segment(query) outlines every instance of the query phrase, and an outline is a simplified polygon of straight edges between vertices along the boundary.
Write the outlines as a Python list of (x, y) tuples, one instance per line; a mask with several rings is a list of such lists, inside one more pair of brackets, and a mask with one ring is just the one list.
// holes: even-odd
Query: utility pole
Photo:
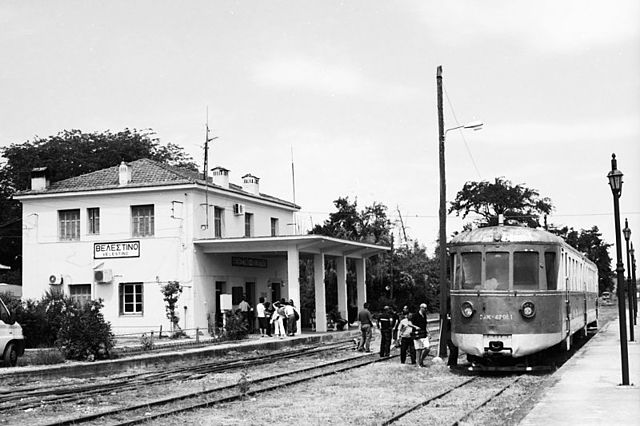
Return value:
[(209, 230), (209, 212), (208, 189), (209, 184), (208, 179), (209, 164), (208, 159), (209, 143), (218, 137), (210, 137), (210, 130), (208, 124), (208, 106), (206, 112), (206, 130), (204, 152), (204, 167), (203, 178), (205, 182), (205, 216), (206, 214), (205, 223), (205, 229)]
[(404, 240), (405, 244), (408, 244), (408, 240), (407, 238), (405, 226), (403, 220), (399, 206), (397, 206), (397, 209), (400, 221), (402, 233)]
[(446, 278), (447, 253), (446, 246), (447, 242), (446, 235), (446, 192), (445, 169), (445, 137), (443, 109), (442, 70), (442, 66), (437, 66), (437, 100), (438, 122), (439, 146), (440, 195), (439, 224), (439, 245), (440, 267), (440, 328), (446, 331), (440, 335), (438, 357), (443, 358), (447, 356), (447, 342), (450, 337), (450, 332), (449, 327), (445, 327), (447, 319), (448, 309), (449, 290)]

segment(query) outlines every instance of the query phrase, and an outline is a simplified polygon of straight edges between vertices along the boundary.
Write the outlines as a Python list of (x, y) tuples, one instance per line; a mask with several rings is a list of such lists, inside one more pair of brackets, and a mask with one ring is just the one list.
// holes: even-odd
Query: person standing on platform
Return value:
[(251, 310), (252, 309), (250, 304), (246, 301), (246, 296), (243, 295), (242, 299), (238, 306), (242, 319), (243, 325), (244, 323), (247, 328), (247, 330), (250, 334), (253, 330), (252, 326), (249, 322), (249, 314)]
[(373, 328), (373, 318), (371, 312), (369, 311), (370, 303), (365, 303), (363, 308), (358, 314), (358, 321), (360, 322), (361, 338), (358, 348), (358, 351), (371, 352), (370, 348), (370, 344), (372, 336)]
[(259, 330), (261, 334), (261, 337), (265, 337), (267, 329), (267, 321), (264, 301), (265, 301), (264, 297), (260, 297), (259, 302), (256, 306), (256, 315), (258, 320), (258, 324)]
[(378, 321), (378, 327), (381, 332), (380, 357), (386, 357), (390, 356), (390, 349), (392, 338), (393, 329), (395, 328), (395, 320), (392, 313), (390, 306), (385, 306), (383, 309), (383, 313), (379, 316)]
[(273, 305), (271, 305), (268, 301), (264, 303), (265, 311), (265, 317), (266, 333), (268, 337), (272, 337), (273, 324), (271, 323), (271, 319), (273, 315), (274, 310)]
[(283, 324), (283, 319), (285, 315), (284, 308), (279, 302), (274, 302), (273, 306), (275, 309), (271, 318), (271, 322), (274, 327), (274, 336), (278, 336), (280, 338), (284, 338), (285, 332), (286, 334)]
[(398, 329), (399, 336), (401, 348), (400, 356), (400, 360), (401, 364), (405, 363), (408, 350), (411, 360), (411, 364), (416, 364), (416, 352), (414, 344), (414, 327), (411, 321), (413, 316), (414, 315), (409, 313), (401, 319)]
[(422, 303), (417, 313), (413, 315), (412, 323), (416, 328), (416, 334), (414, 342), (418, 367), (425, 367), (424, 360), (429, 352), (429, 338), (427, 324), (427, 304)]
[(294, 336), (295, 334), (296, 321), (295, 316), (295, 309), (293, 305), (293, 301), (291, 300), (285, 304), (285, 313), (287, 320), (287, 336)]

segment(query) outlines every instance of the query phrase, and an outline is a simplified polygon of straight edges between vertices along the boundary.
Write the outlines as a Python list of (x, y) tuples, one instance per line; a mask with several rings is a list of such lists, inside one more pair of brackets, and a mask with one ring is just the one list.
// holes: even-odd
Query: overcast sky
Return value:
[[(537, 189), (557, 206), (550, 223), (585, 229), (597, 224), (607, 242), (614, 242), (611, 193), (606, 180), (611, 154), (615, 152), (625, 179), (620, 207), (640, 245), (640, 1), (563, 1), (324, 1), (1, 1), (0, 8), (0, 147), (72, 129), (92, 131), (153, 128), (161, 142), (181, 144), (201, 165), (207, 106), (210, 126), (217, 138), (210, 151), (210, 164), (227, 167), (235, 184), (248, 171), (260, 177), (261, 192), (291, 200), (291, 150), (295, 161), (296, 196), (303, 228), (323, 221), (334, 208), (332, 201), (343, 195), (358, 200), (360, 208), (377, 201), (387, 205), (393, 221), (401, 210), (409, 236), (432, 248), (438, 233), (438, 136), (436, 102), (436, 67), (442, 64), (445, 90), (445, 128), (481, 118), (486, 124), (482, 131), (449, 132), (446, 143), (448, 200), (468, 181), (502, 177)], [(462, 222), (453, 215), (448, 222), (448, 234), (460, 229)]]

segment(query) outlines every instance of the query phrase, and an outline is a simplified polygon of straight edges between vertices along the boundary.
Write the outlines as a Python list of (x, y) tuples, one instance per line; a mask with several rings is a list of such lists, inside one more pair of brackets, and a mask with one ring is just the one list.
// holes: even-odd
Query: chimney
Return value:
[(229, 188), (229, 170), (219, 166), (216, 167), (211, 169), (212, 173), (212, 179), (214, 184), (220, 186), (224, 188)]
[(259, 195), (259, 178), (250, 174), (247, 174), (242, 177), (243, 181), (243, 189), (246, 191), (256, 195)]
[(46, 190), (50, 186), (49, 175), (47, 167), (36, 168), (32, 169), (31, 174), (31, 190), (36, 191), (41, 191)]
[(130, 183), (132, 179), (132, 175), (131, 166), (122, 161), (120, 165), (118, 170), (119, 178), (119, 186), (124, 186)]

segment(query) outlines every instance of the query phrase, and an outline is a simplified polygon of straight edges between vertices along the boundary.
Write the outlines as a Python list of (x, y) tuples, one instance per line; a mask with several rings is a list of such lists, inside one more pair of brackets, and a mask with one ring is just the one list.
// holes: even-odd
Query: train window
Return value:
[(487, 290), (509, 290), (509, 252), (488, 252), (486, 255), (486, 279), (484, 283), (483, 288)]
[(546, 274), (547, 290), (557, 290), (557, 275), (556, 256), (556, 252), (545, 252), (544, 256), (545, 260), (545, 268)]
[(481, 280), (481, 253), (461, 253), (461, 267), (458, 267), (456, 273), (456, 282), (461, 289), (473, 289), (480, 286)]
[(536, 252), (514, 252), (514, 289), (538, 289), (539, 275), (539, 254)]

